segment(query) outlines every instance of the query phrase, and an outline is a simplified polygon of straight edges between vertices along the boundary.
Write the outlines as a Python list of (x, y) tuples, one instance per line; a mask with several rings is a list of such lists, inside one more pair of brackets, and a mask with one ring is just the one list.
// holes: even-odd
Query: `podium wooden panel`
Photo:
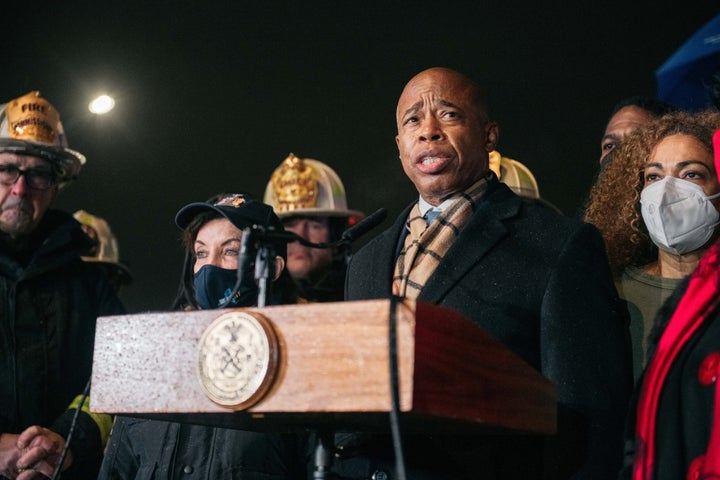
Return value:
[[(245, 412), (233, 412), (212, 402), (204, 394), (197, 376), (198, 342), (205, 329), (226, 310), (150, 313), (99, 318), (97, 323), (90, 403), (92, 411), (231, 426), (236, 421), (271, 419), (296, 424), (324, 422), (357, 426), (377, 424), (378, 414), (391, 411), (388, 341), (390, 300), (366, 301), (279, 306), (245, 309), (260, 313), (270, 320), (277, 334), (281, 353), (278, 375), (267, 394)], [(404, 420), (419, 427), (444, 424), (486, 428), (513, 432), (554, 433), (556, 420), (556, 389), (536, 371), (466, 318), (450, 310), (419, 302), (406, 301), (397, 307), (397, 336), (400, 409)]]

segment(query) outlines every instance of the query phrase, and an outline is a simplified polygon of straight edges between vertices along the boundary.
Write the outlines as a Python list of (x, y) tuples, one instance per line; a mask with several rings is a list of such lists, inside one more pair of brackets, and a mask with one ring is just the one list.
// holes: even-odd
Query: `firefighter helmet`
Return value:
[(345, 189), (341, 180), (334, 170), (322, 162), (308, 158), (302, 159), (291, 153), (274, 171), (267, 185), (264, 196), (264, 202), (272, 206), (275, 212), (281, 219), (296, 216), (316, 216), (339, 217), (347, 218), (350, 225), (354, 224), (365, 216), (362, 212), (348, 209), (346, 199)]
[(78, 210), (73, 215), (76, 220), (80, 223), (83, 230), (91, 239), (95, 240), (96, 244), (81, 257), (85, 262), (98, 262), (112, 266), (120, 276), (123, 283), (131, 283), (132, 276), (127, 266), (120, 262), (118, 242), (107, 221), (102, 218), (93, 215), (83, 210)]
[(518, 161), (503, 156), (498, 152), (494, 150), (489, 155), (490, 169), (494, 171), (500, 181), (504, 183), (519, 195), (538, 199), (540, 196), (537, 182), (534, 176), (526, 166)]
[(54, 168), (57, 180), (61, 185), (73, 179), (79, 172), (86, 159), (84, 155), (69, 148), (67, 142), (59, 114), (49, 102), (40, 96), (40, 91), (34, 91), (0, 106), (0, 152), (9, 152), (40, 157), (50, 162)]

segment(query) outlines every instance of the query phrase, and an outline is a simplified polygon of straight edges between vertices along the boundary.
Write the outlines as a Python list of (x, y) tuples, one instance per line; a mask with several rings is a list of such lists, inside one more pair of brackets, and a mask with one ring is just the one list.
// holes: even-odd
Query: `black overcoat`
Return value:
[[(505, 185), (493, 180), (475, 212), (422, 290), (417, 300), (440, 305), (460, 312), (511, 349), (558, 387), (558, 434), (550, 438), (427, 435), (405, 438), (405, 455), (409, 478), (614, 478), (620, 468), (622, 453), (622, 428), (632, 383), (627, 321), (610, 275), (602, 238), (594, 226), (561, 215), (541, 203), (519, 197)], [(359, 250), (351, 259), (346, 282), (347, 300), (389, 298), (394, 262), (406, 230), (405, 223), (412, 204), (403, 211), (392, 226)], [(360, 442), (358, 455), (338, 463), (339, 474), (349, 476), (371, 476), (378, 468), (392, 468), (392, 449), (377, 436), (370, 442)]]

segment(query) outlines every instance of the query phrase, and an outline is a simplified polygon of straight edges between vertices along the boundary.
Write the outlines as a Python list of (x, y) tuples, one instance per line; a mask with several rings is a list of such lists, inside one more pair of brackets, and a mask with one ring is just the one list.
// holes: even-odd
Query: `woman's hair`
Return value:
[(585, 208), (584, 219), (598, 228), (604, 239), (611, 268), (616, 275), (628, 266), (640, 266), (651, 262), (657, 258), (657, 250), (649, 237), (641, 215), (640, 197), (644, 184), (643, 176), (646, 163), (656, 146), (666, 137), (677, 134), (682, 134), (694, 137), (712, 153), (713, 149), (712, 137), (715, 131), (720, 128), (720, 112), (714, 109), (696, 113), (678, 111), (665, 115), (632, 132), (617, 149), (591, 189)]
[(177, 294), (172, 306), (172, 310), (189, 308), (196, 309), (199, 307), (195, 299), (194, 282), (194, 274), (193, 269), (195, 261), (194, 246), (199, 230), (207, 223), (211, 220), (223, 217), (220, 213), (214, 211), (208, 210), (197, 215), (188, 225), (183, 231), (181, 235), (181, 242), (185, 250), (180, 283)]

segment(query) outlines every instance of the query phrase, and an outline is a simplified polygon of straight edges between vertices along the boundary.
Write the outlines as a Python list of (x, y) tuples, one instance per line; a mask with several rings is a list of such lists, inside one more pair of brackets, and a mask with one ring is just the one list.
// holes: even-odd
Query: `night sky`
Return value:
[[(542, 196), (570, 215), (581, 206), (597, 171), (600, 138), (611, 108), (618, 100), (636, 94), (655, 95), (654, 71), (696, 30), (718, 13), (716, 1), (674, 2), (671, 10), (665, 2), (553, 2), (529, 9), (526, 2), (491, 2), (478, 0), (455, 2), (309, 2), (79, 2), (35, 2), (4, 16), (2, 54), (6, 67), (0, 77), (1, 103), (38, 89), (59, 111), (71, 146), (89, 158), (77, 181), (61, 193), (55, 206), (70, 212), (81, 208), (108, 220), (120, 242), (121, 254), (136, 278), (121, 294), (129, 312), (168, 309), (178, 285), (182, 255), (174, 214), (186, 203), (203, 200), (216, 193), (243, 191), (260, 197), (273, 170), (290, 152), (329, 163), (344, 180), (350, 207), (370, 213), (383, 206), (391, 212), (384, 226), (416, 195), (402, 171), (395, 146), (395, 104), (404, 85), (415, 73), (432, 66), (454, 67), (484, 85), (489, 94), (491, 115), (500, 125), (499, 151), (526, 164), (537, 178)], [(100, 92), (115, 96), (117, 108), (104, 118), (88, 113), (87, 102)]]

